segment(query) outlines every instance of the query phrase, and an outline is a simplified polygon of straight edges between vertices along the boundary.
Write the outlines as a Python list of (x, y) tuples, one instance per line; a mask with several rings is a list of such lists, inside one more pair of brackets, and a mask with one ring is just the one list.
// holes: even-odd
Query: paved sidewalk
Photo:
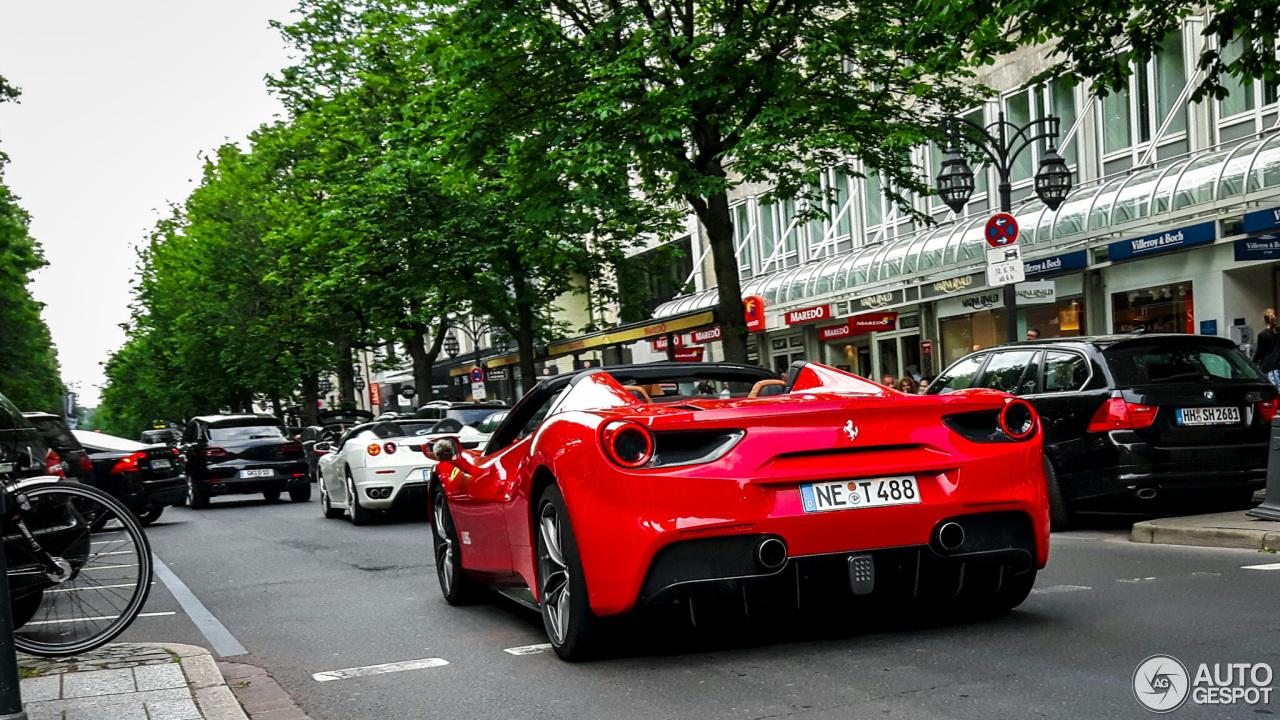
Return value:
[(175, 644), (113, 644), (83, 655), (60, 659), (46, 659), (20, 655), (21, 690), (29, 720), (249, 720), (209, 651), (195, 646)]
[(1137, 523), (1133, 526), (1130, 538), (1132, 542), (1262, 550), (1280, 550), (1280, 522), (1263, 520), (1250, 517), (1243, 510), (1239, 511), (1193, 516), (1155, 519)]

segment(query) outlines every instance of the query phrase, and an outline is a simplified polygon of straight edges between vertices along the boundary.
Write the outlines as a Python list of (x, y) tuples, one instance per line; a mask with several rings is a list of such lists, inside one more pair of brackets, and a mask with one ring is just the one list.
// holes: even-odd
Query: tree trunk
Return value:
[(449, 326), (446, 320), (441, 319), (429, 349), (426, 345), (428, 334), (428, 326), (424, 323), (411, 323), (407, 344), (409, 353), (412, 359), (412, 366), (414, 377), (415, 392), (419, 406), (433, 399), (433, 367), (438, 357)]
[(318, 379), (314, 373), (306, 372), (302, 379), (302, 418), (305, 426), (319, 425), (318, 415), (319, 387)]
[[(726, 192), (721, 192), (705, 196), (689, 196), (688, 199), (705, 228), (712, 253), (719, 300), (718, 311), (724, 359), (731, 362), (747, 363), (747, 330), (739, 274), (739, 265), (733, 238), (733, 225)], [(707, 173), (723, 177), (724, 173), (718, 161), (714, 161), (714, 165)]]
[(511, 264), (515, 286), (515, 301), (517, 320), (516, 337), (523, 388), (527, 392), (536, 382), (535, 360), (534, 291), (518, 260), (513, 257)]
[(344, 336), (338, 340), (339, 361), (337, 371), (339, 380), (340, 400), (341, 405), (351, 404), (351, 408), (355, 406), (354, 371), (353, 364), (353, 350), (350, 340)]
[(272, 410), (275, 417), (283, 423), (284, 421), (284, 414), (278, 390), (272, 392), (271, 396)]

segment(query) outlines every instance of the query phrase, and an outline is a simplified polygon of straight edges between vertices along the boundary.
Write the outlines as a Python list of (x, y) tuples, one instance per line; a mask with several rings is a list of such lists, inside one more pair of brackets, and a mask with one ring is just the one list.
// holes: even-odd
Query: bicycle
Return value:
[(138, 615), (146, 601), (152, 582), (152, 555), (146, 535), (133, 513), (105, 492), (76, 482), (39, 479), (4, 483), (2, 530), (17, 649), (29, 654), (50, 657), (72, 655), (99, 648), (123, 632)]

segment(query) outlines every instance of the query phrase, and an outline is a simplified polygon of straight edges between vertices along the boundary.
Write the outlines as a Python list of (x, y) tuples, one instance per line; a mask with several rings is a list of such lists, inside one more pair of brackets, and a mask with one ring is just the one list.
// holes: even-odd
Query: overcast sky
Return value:
[(50, 266), (39, 272), (33, 287), (57, 345), (64, 381), (78, 385), (83, 406), (96, 406), (103, 377), (101, 364), (125, 339), (119, 325), (128, 320), (136, 257), (135, 248), (169, 202), (182, 202), (200, 174), (199, 151), (208, 151), (228, 139), (238, 141), (283, 109), (266, 91), (263, 77), (288, 63), (281, 36), (267, 25), (270, 19), (288, 20), (296, 0), (60, 0), (0, 0), (0, 74), (24, 91), (19, 104), (0, 104), (0, 148), (11, 157), (4, 178), (33, 217), (31, 234), (43, 244)]

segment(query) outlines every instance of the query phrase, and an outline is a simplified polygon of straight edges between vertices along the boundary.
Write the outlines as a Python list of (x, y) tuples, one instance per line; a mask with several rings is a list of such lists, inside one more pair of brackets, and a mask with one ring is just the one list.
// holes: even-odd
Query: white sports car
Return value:
[(353, 524), (361, 526), (372, 521), (373, 513), (408, 506), (426, 508), (425, 498), (427, 477), (436, 462), (424, 456), (423, 447), (440, 436), (459, 436), (465, 444), (477, 432), (454, 420), (397, 419), (361, 424), (347, 430), (337, 442), (317, 444), (316, 450), (324, 453), (318, 463), (318, 470), (322, 513), (327, 518), (340, 518), (345, 511)]

